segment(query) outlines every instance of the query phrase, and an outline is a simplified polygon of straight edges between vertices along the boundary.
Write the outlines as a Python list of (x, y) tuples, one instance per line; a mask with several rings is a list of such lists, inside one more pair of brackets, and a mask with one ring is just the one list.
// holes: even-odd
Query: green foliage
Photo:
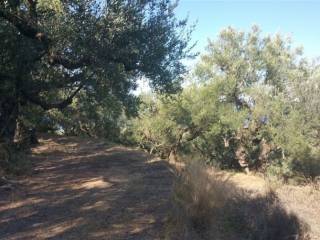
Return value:
[[(133, 1), (126, 0), (104, 1), (85, 0), (49, 1), (23, 0), (19, 1), (0, 1), (0, 76), (1, 80), (0, 91), (0, 135), (1, 141), (12, 142), (15, 130), (15, 120), (27, 111), (33, 116), (32, 112), (41, 113), (33, 106), (39, 107), (46, 111), (53, 109), (61, 110), (71, 105), (62, 115), (55, 110), (47, 115), (54, 116), (50, 121), (62, 121), (59, 125), (65, 125), (68, 132), (78, 115), (80, 121), (84, 127), (95, 133), (99, 132), (102, 128), (106, 129), (106, 135), (116, 135), (112, 131), (118, 119), (124, 112), (129, 113), (135, 112), (137, 100), (132, 93), (137, 85), (137, 79), (143, 77), (147, 79), (154, 90), (160, 92), (175, 92), (180, 89), (181, 76), (186, 70), (181, 60), (190, 56), (188, 46), (191, 30), (186, 27), (186, 20), (177, 20), (174, 15), (176, 3), (169, 0)], [(76, 127), (75, 132), (81, 127), (80, 122)], [(35, 118), (30, 115), (29, 120)]]
[(192, 156), (194, 158), (202, 158), (205, 162), (216, 165), (222, 168), (237, 168), (246, 167), (287, 178), (294, 175), (302, 175), (313, 178), (320, 174), (319, 135), (319, 102), (320, 98), (319, 77), (319, 68), (316, 64), (312, 66), (303, 58), (301, 50), (292, 48), (290, 39), (286, 39), (279, 35), (262, 37), (258, 28), (255, 25), (249, 33), (240, 32), (232, 28), (228, 28), (222, 31), (217, 40), (208, 42), (207, 53), (203, 55), (194, 72), (190, 77), (194, 79), (193, 83), (184, 88), (181, 93), (169, 96), (157, 95), (152, 95), (145, 99), (140, 110), (140, 116), (132, 126), (136, 134), (136, 140), (141, 146), (153, 151), (163, 153), (166, 157), (171, 152)]
[(123, 113), (123, 106), (119, 101), (111, 96), (107, 96), (99, 102), (92, 96), (89, 96), (82, 91), (74, 100), (72, 104), (60, 111), (54, 109), (50, 110), (45, 114), (45, 118), (51, 120), (53, 125), (53, 130), (59, 131), (59, 129), (68, 135), (86, 135), (91, 136), (104, 137), (114, 141), (118, 139), (120, 128), (119, 122), (120, 118)]

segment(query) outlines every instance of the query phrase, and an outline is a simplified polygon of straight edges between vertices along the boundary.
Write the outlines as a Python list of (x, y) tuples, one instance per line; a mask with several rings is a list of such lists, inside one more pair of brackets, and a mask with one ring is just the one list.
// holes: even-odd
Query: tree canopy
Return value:
[(172, 154), (190, 158), (197, 158), (222, 168), (245, 168), (259, 170), (272, 173), (277, 176), (289, 176), (296, 173), (314, 177), (320, 174), (319, 154), (319, 68), (317, 64), (311, 65), (304, 57), (301, 49), (292, 48), (291, 40), (278, 34), (271, 36), (262, 36), (258, 27), (254, 26), (250, 32), (245, 33), (229, 27), (221, 31), (220, 35), (214, 40), (208, 43), (207, 50), (201, 57), (194, 71), (189, 77), (190, 82), (181, 93), (172, 95), (168, 97), (161, 95), (147, 97), (140, 111), (141, 118), (133, 122), (133, 133), (141, 146), (151, 151), (167, 157)]
[(0, 104), (0, 139), (7, 141), (13, 141), (17, 117), (23, 114), (23, 107), (31, 105), (38, 106), (44, 110), (55, 109), (63, 109), (72, 103), (74, 98), (81, 94), (92, 101), (101, 102), (108, 100), (115, 101), (128, 110), (132, 112), (138, 99), (131, 93), (136, 87), (136, 80), (143, 77), (148, 79), (152, 88), (159, 92), (176, 92), (180, 87), (181, 75), (186, 71), (181, 60), (189, 55), (188, 46), (190, 30), (186, 28), (186, 20), (177, 21), (173, 12), (176, 5), (169, 0), (150, 0), (146, 1), (134, 0), (108, 0), (104, 2), (88, 0), (57, 0), (53, 1), (39, 0), (6, 0), (0, 2)]

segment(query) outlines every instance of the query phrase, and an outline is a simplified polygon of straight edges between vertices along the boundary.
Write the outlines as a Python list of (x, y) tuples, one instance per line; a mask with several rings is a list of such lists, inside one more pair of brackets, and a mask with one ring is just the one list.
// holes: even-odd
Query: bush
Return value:
[(169, 218), (167, 233), (167, 239), (226, 239), (230, 240), (234, 239), (241, 240), (285, 240), (301, 240), (310, 239), (308, 235), (308, 227), (293, 214), (287, 212), (281, 204), (275, 193), (271, 191), (264, 195), (254, 195), (239, 189), (216, 173), (212, 176), (207, 174), (205, 167), (198, 164), (193, 164), (186, 169), (177, 179), (174, 190), (173, 197), (173, 209)]

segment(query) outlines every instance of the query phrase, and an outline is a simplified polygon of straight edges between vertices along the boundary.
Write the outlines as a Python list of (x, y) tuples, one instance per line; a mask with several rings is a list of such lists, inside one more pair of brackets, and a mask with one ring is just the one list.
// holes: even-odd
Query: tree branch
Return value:
[[(24, 17), (15, 15), (1, 9), (0, 10), (0, 16), (16, 27), (23, 35), (29, 38), (39, 41), (44, 44), (47, 49), (49, 46), (50, 40), (45, 33), (41, 31), (34, 26), (26, 19)], [(49, 58), (49, 63), (52, 65), (61, 65), (66, 68), (71, 70), (79, 68), (87, 65), (93, 62), (89, 57), (83, 57), (76, 61), (72, 61), (60, 55), (56, 54), (52, 54)], [(110, 56), (109, 58), (110, 62), (118, 63), (122, 64), (127, 72), (132, 71), (139, 68), (136, 64), (130, 63), (123, 59), (115, 57)], [(30, 8), (31, 10), (38, 2), (34, 0), (29, 0)], [(44, 54), (40, 54), (39, 59), (41, 59)]]
[(37, 95), (42, 92), (51, 91), (58, 89), (60, 89), (70, 87), (71, 84), (79, 83), (83, 82), (83, 74), (81, 73), (71, 76), (65, 73), (64, 72), (62, 76), (61, 77), (62, 80), (58, 81), (53, 81), (47, 82), (34, 80), (32, 81), (25, 80), (23, 83), (27, 90), (29, 91), (24, 93), (28, 93), (28, 95)]
[(29, 21), (24, 18), (20, 16), (15, 15), (1, 9), (0, 10), (0, 16), (16, 27), (19, 31), (20, 32), (25, 36), (32, 39), (37, 40), (48, 46), (50, 41), (48, 37), (41, 31), (35, 27), (31, 25)]
[(34, 22), (37, 22), (37, 10), (36, 12), (37, 2), (38, 4), (37, 0), (28, 0), (29, 6), (30, 17), (31, 17)]
[(45, 110), (47, 110), (55, 108), (60, 109), (60, 110), (66, 107), (71, 104), (73, 99), (78, 92), (84, 87), (84, 84), (81, 84), (69, 97), (62, 101), (58, 103), (48, 103), (46, 102), (42, 99), (37, 96), (32, 96), (23, 91), (22, 94), (25, 99), (32, 103), (37, 105), (41, 107)]

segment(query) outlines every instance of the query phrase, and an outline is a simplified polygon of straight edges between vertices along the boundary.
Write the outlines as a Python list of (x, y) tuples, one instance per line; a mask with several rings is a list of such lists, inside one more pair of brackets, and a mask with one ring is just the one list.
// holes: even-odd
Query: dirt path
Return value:
[(165, 161), (151, 161), (150, 156), (144, 153), (123, 147), (115, 146), (108, 146), (102, 142), (94, 140), (80, 140), (76, 138), (62, 138), (47, 138), (42, 140), (40, 145), (33, 150), (35, 171), (31, 176), (21, 180), (21, 185), (18, 190), (11, 192), (0, 190), (0, 239), (12, 240), (17, 239), (25, 240), (48, 239), (110, 239), (114, 240), (121, 239), (161, 239), (164, 230), (163, 225), (167, 212), (173, 179), (173, 174)]

